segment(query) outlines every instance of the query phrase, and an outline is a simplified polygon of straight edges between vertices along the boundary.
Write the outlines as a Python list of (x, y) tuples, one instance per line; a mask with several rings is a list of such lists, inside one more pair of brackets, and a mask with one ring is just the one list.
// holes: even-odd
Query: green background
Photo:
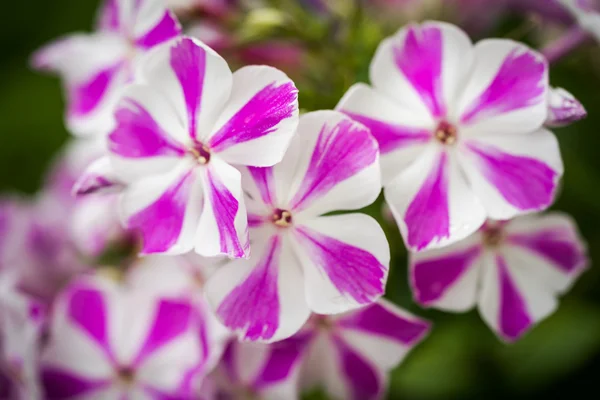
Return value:
[[(432, 334), (392, 373), (390, 398), (419, 399), (476, 398), (550, 398), (580, 395), (594, 389), (596, 380), (600, 379), (600, 272), (593, 266), (564, 298), (557, 313), (543, 322), (517, 344), (507, 345), (500, 343), (474, 312), (457, 315), (422, 310), (412, 303), (406, 280), (406, 255), (395, 227), (387, 226), (393, 254), (393, 266), (388, 285), (388, 298), (417, 314), (432, 319), (435, 323)], [(65, 33), (89, 30), (96, 11), (97, 1), (67, 0), (31, 0), (18, 2), (8, 1), (3, 4), (3, 22), (0, 26), (0, 189), (3, 193), (16, 192), (35, 193), (53, 157), (68, 138), (63, 122), (63, 101), (59, 81), (28, 70), (28, 57), (37, 47)], [(566, 169), (560, 196), (553, 208), (571, 214), (577, 221), (584, 236), (588, 241), (591, 259), (600, 259), (600, 118), (600, 45), (591, 43), (551, 68), (552, 85), (566, 88), (578, 97), (589, 111), (589, 118), (568, 128), (557, 130)], [(312, 72), (299, 78), (302, 109), (332, 108), (347, 86), (355, 80), (365, 80), (369, 60), (380, 37), (400, 28), (401, 22), (383, 27), (375, 19), (353, 14), (348, 24), (355, 27), (346, 32), (337, 25), (335, 32), (324, 28), (320, 19), (302, 15), (308, 27), (304, 32), (272, 31), (271, 35), (302, 35), (314, 55), (307, 62)], [(526, 22), (515, 16), (505, 16), (491, 33), (502, 37), (508, 32), (517, 32)], [(535, 39), (534, 32), (524, 32), (518, 39), (528, 41)]]

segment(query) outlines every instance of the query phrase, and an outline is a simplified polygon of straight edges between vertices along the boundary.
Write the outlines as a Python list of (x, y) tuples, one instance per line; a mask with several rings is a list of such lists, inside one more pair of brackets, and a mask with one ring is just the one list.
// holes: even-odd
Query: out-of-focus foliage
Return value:
[[(412, 301), (406, 280), (406, 254), (396, 227), (384, 223), (392, 248), (392, 269), (388, 285), (388, 298), (406, 308), (435, 322), (433, 332), (391, 376), (390, 398), (418, 399), (546, 397), (575, 396), (600, 377), (600, 271), (593, 265), (561, 304), (559, 311), (537, 327), (519, 343), (509, 346), (498, 341), (475, 313), (453, 315), (419, 309)], [(27, 67), (27, 58), (32, 51), (50, 39), (67, 32), (89, 30), (97, 5), (95, 1), (65, 0), (34, 0), (25, 2), (6, 1), (3, 5), (3, 23), (0, 27), (0, 134), (0, 187), (3, 192), (35, 192), (52, 158), (67, 138), (62, 118), (63, 106), (59, 83), (30, 71)], [(300, 66), (289, 71), (300, 89), (300, 107), (305, 110), (332, 108), (350, 85), (357, 81), (367, 81), (369, 62), (380, 40), (406, 23), (406, 13), (378, 14), (369, 9), (369, 1), (361, 1), (362, 7), (355, 8), (350, 0), (325, 2), (332, 8), (325, 13), (294, 0), (271, 0), (269, 10), (240, 15), (235, 29), (242, 43), (277, 38), (298, 42), (307, 51)], [(557, 130), (566, 167), (562, 190), (554, 208), (572, 214), (588, 242), (592, 261), (600, 258), (600, 118), (600, 44), (590, 43), (551, 68), (552, 85), (568, 88), (587, 108), (589, 115), (587, 119), (568, 128)], [(504, 15), (484, 30), (479, 29), (473, 37), (510, 37), (536, 46), (540, 44), (541, 25), (534, 19), (520, 15)], [(429, 18), (449, 19), (456, 14), (429, 1)], [(367, 210), (380, 219), (381, 200)], [(322, 399), (318, 393), (307, 398)]]

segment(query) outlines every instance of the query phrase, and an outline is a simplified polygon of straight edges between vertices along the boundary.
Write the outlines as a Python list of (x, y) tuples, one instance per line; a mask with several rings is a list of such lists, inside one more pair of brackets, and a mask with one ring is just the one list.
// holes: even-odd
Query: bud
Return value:
[(548, 97), (548, 116), (545, 125), (551, 127), (560, 127), (565, 126), (582, 119), (586, 117), (587, 113), (583, 106), (572, 94), (561, 88), (551, 88)]
[(253, 10), (247, 15), (242, 28), (242, 37), (246, 39), (252, 39), (261, 38), (267, 36), (272, 32), (277, 29), (285, 26), (287, 18), (285, 14), (278, 10), (273, 8), (260, 8)]

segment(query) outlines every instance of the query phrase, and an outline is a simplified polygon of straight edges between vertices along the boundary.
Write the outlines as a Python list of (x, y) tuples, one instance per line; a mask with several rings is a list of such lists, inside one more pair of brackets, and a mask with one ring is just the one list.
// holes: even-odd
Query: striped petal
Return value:
[(233, 74), (233, 86), (231, 95), (208, 140), (209, 147), (229, 163), (241, 165), (262, 166), (270, 166), (280, 162), (298, 125), (298, 109), (297, 90), (293, 82), (282, 72), (274, 68), (265, 66), (249, 66), (240, 69)]
[(294, 233), (294, 242), (297, 255), (303, 267), (306, 299), (311, 310), (320, 314), (337, 314), (372, 303), (382, 296), (387, 278), (390, 257), (388, 244), (382, 229), (374, 219), (362, 214), (347, 214), (334, 216), (320, 217), (297, 227)]

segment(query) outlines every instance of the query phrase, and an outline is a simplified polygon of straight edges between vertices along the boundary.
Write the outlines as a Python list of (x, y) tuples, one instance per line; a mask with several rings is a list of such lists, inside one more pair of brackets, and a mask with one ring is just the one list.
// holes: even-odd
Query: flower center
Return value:
[(120, 367), (117, 373), (119, 381), (126, 385), (132, 385), (135, 379), (135, 372), (133, 368), (129, 367)]
[(273, 214), (272, 218), (275, 225), (282, 227), (289, 227), (292, 223), (292, 215), (289, 211), (280, 209), (276, 209)]
[(437, 140), (443, 144), (448, 145), (452, 145), (456, 142), (457, 138), (457, 130), (455, 126), (451, 124), (446, 121), (441, 121), (438, 125), (435, 131), (435, 136)]
[(504, 233), (501, 225), (496, 223), (486, 223), (483, 229), (483, 241), (485, 246), (490, 247), (497, 247), (502, 241), (504, 237)]
[(199, 143), (194, 147), (190, 148), (190, 152), (198, 162), (199, 164), (204, 165), (208, 164), (210, 160), (211, 156), (210, 150), (206, 145)]

